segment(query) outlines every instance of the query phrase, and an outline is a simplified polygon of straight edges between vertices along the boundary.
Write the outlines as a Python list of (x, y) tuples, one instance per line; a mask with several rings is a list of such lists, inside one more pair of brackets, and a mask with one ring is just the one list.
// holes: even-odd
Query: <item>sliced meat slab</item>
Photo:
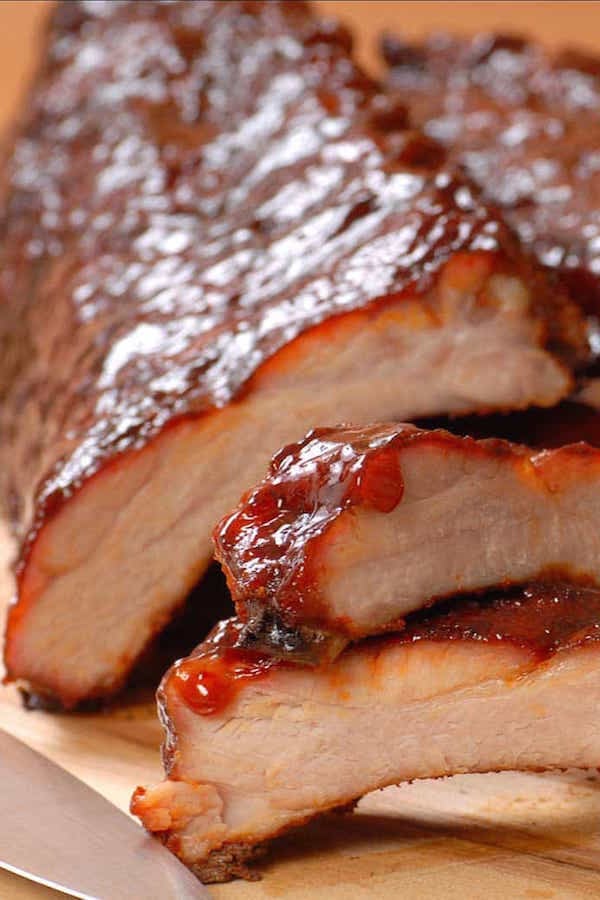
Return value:
[(600, 696), (600, 592), (562, 585), (533, 586), (480, 601), (466, 600), (450, 608), (411, 620), (402, 634), (368, 640), (345, 651), (334, 663), (317, 668), (292, 666), (235, 646), (240, 626), (232, 619), (190, 657), (176, 665), (166, 676), (158, 699), (166, 732), (164, 753), (168, 779), (154, 788), (137, 788), (131, 806), (142, 822), (205, 881), (218, 881), (249, 873), (246, 864), (264, 841), (327, 810), (342, 806), (375, 789), (408, 780), (469, 772), (599, 766), (600, 734), (596, 712)]
[(401, 626), (405, 615), (449, 595), (561, 576), (600, 586), (600, 452), (582, 442), (551, 451), (536, 451), (500, 440), (476, 440), (440, 430), (426, 431), (411, 425), (376, 425), (360, 428), (348, 426), (312, 431), (300, 442), (283, 448), (274, 458), (267, 476), (214, 531), (216, 554), (225, 571), (238, 615), (247, 625), (247, 637), (284, 654), (294, 651), (305, 656), (338, 651), (345, 641)]
[(261, 475), (275, 450), (317, 424), (553, 405), (573, 383), (565, 363), (579, 359), (585, 341), (579, 314), (528, 258), (498, 213), (482, 204), (469, 183), (445, 167), (442, 151), (406, 129), (405, 110), (387, 99), (353, 63), (345, 30), (314, 17), (303, 2), (62, 3), (52, 19), (44, 61), (0, 185), (0, 282), (2, 477), (21, 542), (17, 600), (10, 613), (6, 646), (7, 675), (68, 705), (118, 691), (148, 641), (167, 623), (211, 560), (211, 527)]

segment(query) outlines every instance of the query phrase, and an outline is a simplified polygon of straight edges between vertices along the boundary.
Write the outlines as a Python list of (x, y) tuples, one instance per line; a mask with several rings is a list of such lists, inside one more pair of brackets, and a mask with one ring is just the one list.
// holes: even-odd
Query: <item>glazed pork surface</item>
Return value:
[(600, 594), (594, 590), (559, 585), (533, 586), (477, 601), (466, 600), (428, 615), (417, 614), (400, 635), (370, 639), (344, 651), (334, 663), (317, 668), (292, 666), (235, 646), (240, 626), (234, 619), (220, 627), (213, 637), (166, 675), (158, 698), (166, 734), (164, 750), (167, 779), (154, 788), (138, 788), (131, 803), (134, 813), (207, 882), (248, 874), (247, 864), (263, 841), (326, 810), (342, 806), (375, 789), (407, 780), (468, 772), (599, 766), (600, 734), (596, 713), (600, 691)]
[(388, 35), (383, 40), (383, 53), (390, 67), (389, 84), (408, 103), (412, 120), (430, 136), (444, 144), (455, 163), (463, 165), (491, 201), (498, 204), (525, 244), (531, 248), (542, 264), (557, 272), (577, 299), (593, 316), (593, 342), (599, 351), (597, 316), (600, 312), (600, 167), (597, 149), (600, 145), (600, 57), (568, 49), (553, 53), (518, 35), (482, 34), (466, 39), (438, 33), (418, 44)]
[(5, 168), (0, 191), (0, 293), (2, 470), (9, 507), (21, 540), (17, 601), (10, 611), (5, 656), (9, 676), (68, 705), (118, 691), (148, 641), (161, 630), (210, 562), (210, 529), (263, 472), (274, 450), (318, 424), (552, 405), (570, 390), (572, 379), (565, 364), (580, 358), (584, 341), (579, 315), (526, 255), (497, 212), (481, 203), (470, 183), (446, 168), (440, 148), (406, 128), (405, 109), (383, 96), (351, 60), (348, 35), (334, 23), (318, 21), (302, 2), (63, 3), (53, 16), (41, 70)]
[(600, 526), (597, 497), (600, 492), (600, 451), (582, 443), (550, 451), (536, 451), (500, 440), (476, 440), (440, 430), (426, 431), (411, 425), (375, 425), (361, 428), (349, 426), (311, 431), (301, 442), (285, 447), (274, 457), (267, 477), (249, 492), (215, 530), (216, 554), (224, 569), (238, 615), (246, 624), (247, 639), (286, 655), (292, 651), (306, 658), (339, 651), (344, 642), (385, 630), (398, 629), (407, 614), (450, 595), (562, 576), (600, 586)]

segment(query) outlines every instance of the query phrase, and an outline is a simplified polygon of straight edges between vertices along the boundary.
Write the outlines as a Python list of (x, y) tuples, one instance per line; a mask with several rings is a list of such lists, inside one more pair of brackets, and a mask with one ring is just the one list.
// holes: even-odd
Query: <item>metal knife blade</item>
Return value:
[(209, 894), (196, 878), (164, 847), (101, 795), (49, 760), (9, 734), (0, 730), (0, 867), (83, 900), (130, 900), (135, 897), (151, 900), (207, 900)]

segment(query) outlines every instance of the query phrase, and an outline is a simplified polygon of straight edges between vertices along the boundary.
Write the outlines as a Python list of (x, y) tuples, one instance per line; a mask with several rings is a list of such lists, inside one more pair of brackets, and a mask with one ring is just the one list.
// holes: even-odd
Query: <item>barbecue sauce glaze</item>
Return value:
[[(41, 526), (89, 479), (182, 419), (209, 414), (244, 396), (284, 349), (314, 328), (334, 328), (341, 317), (418, 297), (434, 319), (443, 314), (435, 298), (438, 281), (456, 259), (522, 278), (541, 321), (540, 340), (555, 350), (580, 344), (573, 309), (522, 254), (519, 243), (495, 210), (487, 207), (460, 174), (445, 166), (443, 149), (410, 129), (402, 102), (390, 99), (352, 62), (349, 34), (338, 24), (316, 18), (304, 2), (229, 0), (221, 3), (60, 3), (50, 23), (46, 59), (27, 106), (27, 113), (4, 170), (0, 255), (0, 340), (6, 340), (0, 360), (0, 426), (8, 453), (0, 471), (23, 544), (23, 563)], [(473, 297), (484, 313), (487, 299), (479, 288)]]
[[(533, 584), (480, 598), (463, 598), (426, 614), (421, 612), (408, 617), (404, 631), (398, 634), (367, 639), (348, 652), (369, 652), (381, 645), (407, 645), (423, 641), (473, 641), (491, 644), (509, 642), (530, 652), (538, 664), (562, 651), (584, 646), (600, 639), (600, 591), (580, 585), (555, 582)], [(177, 663), (167, 676), (186, 705), (200, 715), (218, 715), (232, 703), (246, 682), (265, 677), (272, 668), (293, 667), (290, 663), (238, 646), (243, 625), (238, 620), (232, 619), (219, 625), (210, 637), (188, 658)]]
[(389, 86), (408, 101), (412, 120), (429, 135), (445, 145), (453, 161), (464, 166), (489, 201), (497, 204), (523, 241), (542, 264), (557, 273), (575, 300), (597, 319), (600, 312), (600, 167), (597, 160), (600, 143), (600, 57), (572, 50), (553, 53), (516, 35), (482, 34), (466, 39), (437, 33), (420, 44), (408, 44), (389, 35), (383, 42), (383, 53), (390, 67)]
[[(320, 596), (320, 571), (322, 555), (337, 527), (343, 528), (342, 515), (352, 507), (364, 507), (385, 514), (392, 512), (402, 500), (404, 487), (401, 467), (403, 451), (410, 446), (439, 448), (443, 452), (459, 451), (489, 457), (506, 456), (516, 464), (533, 464), (546, 458), (520, 446), (495, 439), (477, 442), (469, 437), (459, 437), (444, 430), (424, 431), (412, 425), (383, 425), (360, 428), (349, 426), (313, 430), (301, 441), (284, 447), (273, 459), (266, 478), (242, 498), (237, 508), (218, 525), (214, 532), (215, 552), (225, 571), (238, 616), (251, 625), (253, 633), (258, 634), (267, 614), (274, 614), (282, 627), (306, 627), (353, 636), (342, 619), (332, 622), (330, 613)], [(586, 453), (582, 445), (570, 451)]]
[(414, 426), (374, 425), (366, 428), (314, 429), (300, 442), (286, 446), (273, 457), (268, 475), (215, 530), (214, 537), (217, 557), (224, 566), (238, 614), (244, 618), (246, 599), (256, 602), (274, 598), (278, 611), (288, 615), (288, 624), (292, 624), (297, 616), (318, 618), (319, 600), (314, 568), (318, 563), (317, 547), (319, 538), (327, 531), (343, 511), (353, 506), (365, 506), (388, 514), (401, 502), (404, 488), (399, 453), (400, 446), (420, 433)]

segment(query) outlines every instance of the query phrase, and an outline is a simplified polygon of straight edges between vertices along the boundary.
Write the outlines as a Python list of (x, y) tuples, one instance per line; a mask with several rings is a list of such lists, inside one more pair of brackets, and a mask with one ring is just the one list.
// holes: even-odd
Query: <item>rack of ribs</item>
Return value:
[(339, 421), (365, 422), (553, 405), (572, 389), (571, 368), (586, 355), (585, 327), (578, 310), (525, 250), (500, 214), (446, 161), (442, 148), (407, 126), (405, 109), (382, 92), (353, 62), (347, 32), (315, 17), (303, 2), (222, 2), (218, 3), (62, 3), (52, 17), (40, 71), (7, 160), (0, 190), (0, 291), (2, 480), (20, 544), (16, 600), (10, 611), (5, 654), (8, 677), (69, 706), (117, 692), (150, 640), (168, 623), (211, 560), (210, 529), (262, 473), (275, 450), (315, 426)]

